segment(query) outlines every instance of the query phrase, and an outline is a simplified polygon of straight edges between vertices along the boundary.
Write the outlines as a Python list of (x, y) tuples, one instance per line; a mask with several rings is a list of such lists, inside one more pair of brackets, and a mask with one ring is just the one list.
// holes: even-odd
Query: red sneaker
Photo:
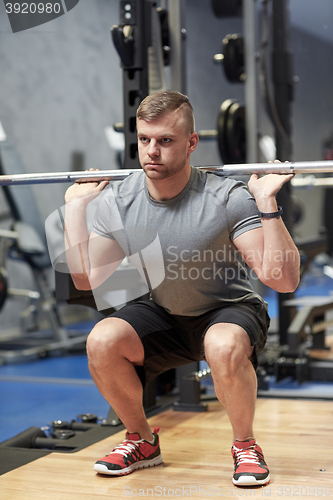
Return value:
[(141, 438), (139, 434), (135, 433), (130, 434), (126, 432), (126, 439), (118, 446), (113, 449), (111, 453), (95, 463), (94, 470), (99, 473), (103, 474), (120, 476), (132, 473), (135, 469), (153, 466), (160, 464), (163, 460), (160, 450), (159, 443), (159, 438), (158, 434), (159, 428), (155, 428), (153, 433), (154, 439), (154, 443), (152, 444)]
[(269, 474), (269, 470), (265, 462), (262, 450), (254, 439), (242, 442), (240, 441), (235, 441), (231, 451), (233, 456), (235, 467), (232, 482), (238, 486), (251, 486), (268, 484), (270, 480)]

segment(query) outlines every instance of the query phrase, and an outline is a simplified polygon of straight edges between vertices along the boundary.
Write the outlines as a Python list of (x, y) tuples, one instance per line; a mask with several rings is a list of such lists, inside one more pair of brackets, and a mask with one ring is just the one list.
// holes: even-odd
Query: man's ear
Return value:
[(195, 132), (194, 132), (190, 135), (189, 140), (189, 152), (192, 153), (196, 148), (199, 141), (199, 137), (197, 133)]

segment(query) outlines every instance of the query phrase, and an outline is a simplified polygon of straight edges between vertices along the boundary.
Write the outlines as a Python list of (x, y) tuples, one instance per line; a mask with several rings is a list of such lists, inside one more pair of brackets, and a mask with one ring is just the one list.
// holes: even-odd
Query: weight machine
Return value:
[[(0, 363), (11, 362), (34, 357), (42, 357), (53, 351), (62, 351), (84, 344), (87, 335), (72, 335), (67, 332), (61, 322), (58, 309), (50, 283), (49, 272), (53, 269), (47, 248), (44, 225), (39, 213), (33, 193), (30, 186), (25, 186), (18, 190), (14, 187), (2, 185), (5, 198), (10, 209), (8, 216), (13, 219), (11, 230), (0, 229), (1, 252), (0, 281), (0, 306), (2, 307), (8, 298), (17, 299), (22, 298), (28, 301), (28, 307), (20, 313), (23, 332), (17, 336), (3, 337), (0, 341)], [(9, 287), (6, 266), (8, 258), (24, 262), (31, 271), (37, 291), (32, 290), (14, 289)], [(22, 162), (15, 148), (4, 136), (0, 142), (0, 174), (25, 175)], [(48, 331), (44, 334), (37, 332), (38, 326), (38, 317), (42, 312), (48, 324)], [(33, 324), (28, 325), (30, 331), (25, 331), (27, 320), (31, 316), (33, 320)]]
[[(225, 76), (230, 83), (245, 83), (245, 107), (237, 101), (229, 99), (222, 104), (218, 118), (216, 134), (222, 159), (226, 162), (240, 163), (239, 158), (246, 159), (250, 163), (258, 161), (259, 153), (258, 99), (259, 93), (256, 67), (260, 65), (261, 79), (261, 93), (266, 111), (274, 127), (276, 152), (275, 157), (283, 161), (291, 161), (292, 143), (291, 109), (294, 96), (293, 55), (289, 47), (289, 0), (261, 0), (261, 40), (259, 45), (256, 39), (258, 31), (257, 22), (259, 0), (210, 0), (216, 17), (243, 17), (244, 35), (226, 35), (223, 40), (221, 53), (214, 57), (215, 62), (222, 63)], [(300, 382), (306, 378), (332, 380), (333, 371), (320, 366), (320, 362), (312, 362), (307, 354), (309, 345), (309, 334), (315, 330), (318, 320), (323, 329), (320, 336), (312, 334), (312, 344), (321, 349), (326, 349), (324, 340), (325, 330), (323, 314), (332, 309), (331, 301), (324, 297), (311, 297), (295, 300), (293, 294), (284, 294), (278, 293), (278, 332), (280, 351), (276, 354), (275, 373), (278, 379), (291, 374)], [(305, 241), (298, 241), (294, 238), (302, 257), (302, 274), (308, 266), (318, 253), (326, 251), (328, 242), (325, 234), (319, 234)], [(284, 221), (289, 231), (293, 236), (293, 223), (294, 211), (291, 187), (303, 184), (307, 179), (294, 179), (291, 183), (285, 184), (277, 196), (278, 204), (284, 207)], [(314, 183), (320, 185), (329, 179), (315, 179)], [(271, 65), (272, 75), (270, 79), (268, 72)], [(260, 61), (256, 59), (256, 55), (260, 55)]]

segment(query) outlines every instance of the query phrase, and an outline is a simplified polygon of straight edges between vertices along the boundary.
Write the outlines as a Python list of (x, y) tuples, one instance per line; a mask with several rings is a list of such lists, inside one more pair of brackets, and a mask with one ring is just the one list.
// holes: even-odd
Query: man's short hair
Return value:
[(136, 116), (137, 120), (141, 119), (148, 122), (155, 120), (164, 116), (170, 112), (177, 111), (181, 112), (188, 126), (187, 132), (190, 136), (195, 130), (195, 124), (193, 108), (187, 96), (179, 92), (173, 91), (162, 91), (164, 92), (159, 92), (148, 95), (140, 104), (137, 110)]

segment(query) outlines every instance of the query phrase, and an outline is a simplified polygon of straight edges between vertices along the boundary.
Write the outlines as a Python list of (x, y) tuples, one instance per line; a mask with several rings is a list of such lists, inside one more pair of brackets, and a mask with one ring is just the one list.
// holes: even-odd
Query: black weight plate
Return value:
[(50, 426), (51, 424), (53, 430), (58, 429), (65, 429), (69, 427), (69, 422), (60, 420), (56, 420), (50, 423)]
[(230, 161), (227, 138), (227, 120), (229, 108), (233, 105), (236, 101), (232, 99), (228, 99), (222, 103), (219, 112), (217, 123), (217, 132), (218, 132), (217, 136), (219, 152), (223, 163), (226, 164), (230, 163)]
[(220, 18), (229, 17), (242, 17), (242, 0), (211, 0), (212, 9), (215, 15)]
[(234, 83), (238, 83), (243, 82), (245, 77), (244, 58), (244, 44), (243, 37), (239, 35), (235, 34), (229, 34), (224, 38), (222, 42), (223, 64), (225, 75), (229, 82)]
[(245, 115), (245, 109), (244, 105), (238, 102), (234, 102), (230, 107), (228, 113), (226, 125), (226, 142), (227, 140), (230, 163), (246, 163), (246, 138)]
[(168, 18), (168, 12), (166, 9), (158, 8), (157, 10), (159, 17), (161, 28), (161, 40), (163, 52), (164, 65), (167, 66), (170, 64), (170, 43), (171, 45), (170, 38), (170, 34)]
[(98, 416), (95, 414), (88, 413), (84, 414), (81, 414), (76, 417), (83, 423), (97, 423), (98, 419)]
[(5, 269), (0, 269), (0, 309), (2, 308), (4, 304), (7, 297), (7, 291), (8, 287), (7, 278), (7, 274)]
[(55, 429), (52, 434), (52, 437), (55, 439), (60, 439), (64, 440), (69, 439), (75, 436), (76, 434), (75, 432), (69, 429)]

